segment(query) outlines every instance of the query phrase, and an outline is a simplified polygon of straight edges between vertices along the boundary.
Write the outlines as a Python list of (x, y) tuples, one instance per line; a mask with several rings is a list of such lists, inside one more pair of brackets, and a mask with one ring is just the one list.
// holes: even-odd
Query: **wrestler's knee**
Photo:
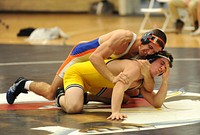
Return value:
[(83, 109), (83, 104), (79, 103), (75, 103), (68, 105), (65, 109), (67, 113), (81, 113)]

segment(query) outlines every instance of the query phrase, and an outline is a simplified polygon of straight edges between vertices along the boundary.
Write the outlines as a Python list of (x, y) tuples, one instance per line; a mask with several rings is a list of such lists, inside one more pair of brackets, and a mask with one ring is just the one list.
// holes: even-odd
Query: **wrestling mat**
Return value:
[[(105, 105), (99, 102), (90, 102), (84, 106), (84, 113), (79, 115), (70, 115), (76, 117), (76, 119), (82, 119), (84, 114), (98, 114), (98, 112), (106, 115), (100, 116), (102, 115), (91, 116), (93, 120), (88, 123), (84, 123), (84, 128), (76, 127), (65, 126), (57, 124), (53, 125), (47, 125), (35, 127), (31, 127), (31, 130), (36, 131), (45, 131), (53, 135), (72, 135), (95, 134), (122, 133), (129, 132), (133, 133), (136, 131), (152, 130), (156, 129), (173, 127), (193, 124), (200, 123), (200, 94), (198, 93), (185, 92), (181, 90), (175, 91), (168, 91), (167, 97), (162, 107), (160, 108), (155, 108), (151, 106), (147, 101), (142, 98), (134, 98), (130, 100), (129, 104), (122, 105), (122, 112), (128, 115), (128, 118), (122, 121), (114, 122), (110, 122), (105, 118), (110, 115), (110, 105)], [(8, 105), (5, 98), (6, 94), (0, 94), (0, 111), (5, 111), (28, 110), (41, 110), (52, 111), (56, 110), (61, 111), (60, 108), (56, 107), (54, 102), (51, 102), (31, 92), (27, 94), (20, 94), (13, 105)], [(99, 120), (103, 118), (105, 120)], [(68, 113), (64, 115), (69, 115)]]

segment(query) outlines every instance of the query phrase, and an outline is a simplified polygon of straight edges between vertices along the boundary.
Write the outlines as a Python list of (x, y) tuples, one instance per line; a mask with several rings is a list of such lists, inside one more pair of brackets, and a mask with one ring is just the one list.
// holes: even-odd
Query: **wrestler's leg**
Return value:
[(72, 87), (70, 88), (65, 91), (65, 95), (61, 96), (59, 99), (59, 103), (61, 107), (65, 112), (70, 113), (81, 113), (83, 109), (83, 103), (84, 93), (82, 89), (78, 87)]
[[(89, 93), (88, 92), (87, 101), (97, 101), (102, 102), (106, 104), (111, 104), (112, 89), (110, 88), (106, 88), (106, 89), (101, 95), (95, 96), (97, 95), (93, 95)], [(137, 89), (135, 90), (128, 90), (124, 93), (123, 104), (127, 103), (130, 98), (133, 97), (138, 96), (139, 94), (139, 90)]]
[(99, 46), (98, 41), (98, 39), (95, 40), (84, 44), (80, 44), (74, 47), (67, 58), (63, 63), (57, 72), (57, 73), (51, 85), (45, 82), (38, 82), (27, 80), (26, 78), (22, 77), (18, 78), (14, 83), (8, 90), (6, 96), (7, 101), (9, 104), (13, 104), (17, 96), (21, 93), (27, 93), (28, 90), (32, 91), (39, 95), (44, 97), (50, 100), (54, 100), (56, 91), (58, 88), (59, 87), (63, 87), (62, 80), (63, 77), (66, 70), (72, 65), (78, 62), (80, 62), (88, 60), (89, 55)]
[[(66, 71), (70, 66), (76, 63), (88, 60), (89, 54), (81, 52), (79, 49), (81, 45), (76, 45), (78, 46), (74, 47), (67, 58), (63, 63), (58, 70), (54, 79), (51, 85), (45, 82), (32, 82), (29, 87), (27, 89), (34, 92), (39, 95), (44, 97), (49, 100), (54, 100), (55, 98), (56, 91), (59, 87), (63, 87), (63, 78)], [(82, 54), (78, 54), (74, 55), (73, 52), (80, 52), (84, 54), (80, 55)]]
[(31, 91), (39, 95), (44, 97), (49, 100), (54, 100), (55, 98), (56, 91), (59, 87), (63, 87), (63, 79), (57, 75), (56, 75), (51, 85), (45, 82), (34, 82), (34, 81), (30, 84), (29, 89)]
[[(108, 98), (110, 99), (110, 104), (111, 102), (112, 93), (113, 89), (109, 88), (107, 88), (105, 92), (104, 92), (98, 97), (102, 98), (101, 97), (109, 99)], [(125, 104), (127, 103), (130, 98), (130, 96), (125, 93), (124, 92), (124, 97), (122, 103)], [(104, 100), (106, 101), (107, 104), (108, 102), (108, 100)]]
[(63, 79), (58, 76), (56, 74), (56, 76), (53, 81), (51, 85), (45, 82), (39, 82), (31, 81), (23, 77), (19, 77), (8, 90), (6, 94), (6, 98), (8, 103), (11, 104), (13, 104), (17, 96), (21, 93), (28, 93), (29, 90), (33, 92), (50, 100), (54, 100), (55, 99), (56, 91), (59, 87), (63, 87), (62, 80)]
[[(63, 87), (63, 78), (66, 71), (70, 66), (76, 63), (81, 62), (88, 60), (88, 58), (92, 51), (94, 51), (94, 48), (98, 46), (99, 46), (97, 40), (91, 42), (88, 42), (83, 45), (83, 43), (81, 44), (76, 45), (71, 51), (67, 58), (63, 63), (57, 72), (55, 77), (51, 85), (47, 83), (43, 82), (32, 82), (29, 87), (28, 90), (35, 92), (35, 93), (44, 97), (48, 99), (49, 100), (54, 100), (55, 98), (56, 91), (59, 87)], [(83, 46), (85, 46), (83, 50), (82, 47)]]

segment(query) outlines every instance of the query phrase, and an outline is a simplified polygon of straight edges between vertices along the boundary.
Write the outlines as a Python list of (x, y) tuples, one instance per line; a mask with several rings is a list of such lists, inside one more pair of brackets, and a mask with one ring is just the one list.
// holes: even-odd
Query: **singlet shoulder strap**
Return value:
[(106, 60), (105, 61), (106, 65), (112, 61), (116, 59), (108, 59)]
[(120, 54), (120, 57), (128, 53), (131, 48), (133, 45), (135, 41), (137, 36), (135, 35), (137, 34), (133, 33), (132, 32), (133, 36), (132, 40), (128, 46), (128, 47), (124, 53)]
[(128, 46), (128, 47), (124, 53), (117, 55), (113, 54), (112, 56), (111, 54), (111, 58), (119, 58), (128, 53), (131, 48), (136, 40), (137, 36), (136, 34), (132, 32), (133, 36), (132, 40)]

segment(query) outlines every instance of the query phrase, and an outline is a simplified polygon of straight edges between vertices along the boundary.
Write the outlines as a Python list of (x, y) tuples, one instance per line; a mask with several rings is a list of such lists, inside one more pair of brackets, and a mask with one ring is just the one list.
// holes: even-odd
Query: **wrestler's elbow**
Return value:
[(153, 106), (156, 108), (161, 108), (162, 104), (159, 105), (157, 104)]
[(153, 106), (156, 108), (161, 108), (163, 104), (163, 102), (154, 102)]
[(96, 63), (94, 62), (98, 61), (98, 57), (99, 57), (96, 53), (92, 53), (89, 58), (89, 62), (90, 60), (92, 63)]

